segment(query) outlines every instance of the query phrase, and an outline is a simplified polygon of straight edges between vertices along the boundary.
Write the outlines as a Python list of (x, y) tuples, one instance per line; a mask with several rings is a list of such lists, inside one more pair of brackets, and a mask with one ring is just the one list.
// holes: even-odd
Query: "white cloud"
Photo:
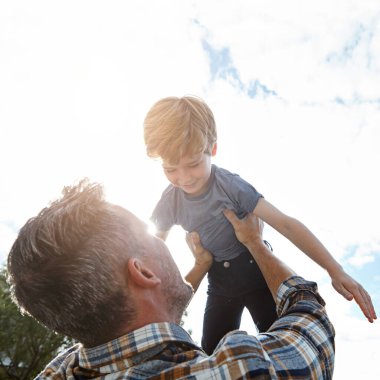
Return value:
[(366, 253), (367, 254), (356, 255), (348, 260), (348, 263), (356, 267), (357, 267), (361, 268), (363, 265), (374, 262), (375, 259), (373, 255)]
[[(210, 1), (200, 6), (198, 20), (208, 41), (219, 49), (228, 47), (233, 61), (243, 81), (247, 82), (259, 78), (280, 96), (290, 100), (303, 101), (315, 101), (332, 100), (337, 94), (350, 98), (357, 96), (378, 99), (378, 95), (374, 90), (374, 83), (379, 83), (379, 59), (376, 53), (379, 42), (379, 8), (375, 1), (355, 2), (311, 2), (293, 1), (280, 4), (272, 1), (263, 3), (240, 1), (232, 3), (228, 1)], [(219, 11), (215, 14), (216, 6)]]
[(380, 256), (380, 241), (374, 241), (372, 242), (362, 243), (353, 250), (353, 254), (347, 258), (347, 262), (351, 265), (359, 269), (363, 267), (364, 265), (375, 262), (376, 256)]

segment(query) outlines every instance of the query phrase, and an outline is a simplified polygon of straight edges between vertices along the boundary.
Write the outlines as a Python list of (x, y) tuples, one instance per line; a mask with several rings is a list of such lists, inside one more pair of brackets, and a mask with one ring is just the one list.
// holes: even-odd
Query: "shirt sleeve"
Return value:
[(219, 364), (228, 365), (238, 362), (239, 368), (243, 369), (246, 377), (252, 378), (291, 379), (332, 379), (334, 368), (334, 357), (335, 353), (334, 340), (335, 333), (332, 325), (328, 318), (324, 307), (325, 303), (318, 292), (316, 283), (307, 281), (298, 276), (293, 276), (280, 285), (278, 293), (278, 303), (279, 319), (272, 325), (268, 331), (254, 336), (241, 331), (234, 331), (227, 334), (221, 341), (213, 354), (216, 358), (225, 360)]
[(172, 193), (168, 187), (163, 193), (160, 199), (154, 209), (151, 216), (150, 220), (155, 226), (158, 231), (168, 231), (176, 223), (174, 210), (175, 208), (173, 204)]
[(302, 378), (331, 379), (333, 374), (335, 350), (334, 342), (335, 334), (334, 328), (326, 314), (324, 301), (318, 292), (316, 283), (308, 281), (298, 276), (292, 276), (279, 287), (277, 299), (279, 319), (271, 327), (267, 333), (259, 334), (261, 345), (271, 360), (277, 373), (278, 372), (292, 373), (297, 370), (299, 374), (303, 373)]
[(231, 198), (238, 208), (237, 213), (239, 216), (254, 211), (259, 199), (264, 196), (258, 192), (256, 188), (236, 174), (232, 174), (228, 183), (227, 192), (230, 198)]

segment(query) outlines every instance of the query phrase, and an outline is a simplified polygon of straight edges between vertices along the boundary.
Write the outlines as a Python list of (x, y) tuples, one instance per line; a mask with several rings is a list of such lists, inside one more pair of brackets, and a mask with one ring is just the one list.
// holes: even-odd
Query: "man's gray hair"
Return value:
[(134, 309), (128, 297), (124, 278), (119, 275), (121, 266), (126, 266), (128, 252), (134, 252), (138, 250), (136, 239), (127, 218), (123, 218), (119, 207), (105, 202), (101, 185), (84, 180), (77, 185), (64, 188), (62, 198), (55, 201), (45, 208), (35, 217), (28, 220), (21, 230), (9, 253), (8, 262), (9, 281), (13, 298), (23, 312), (27, 313), (52, 330), (79, 340), (87, 346), (93, 346), (117, 336), (122, 322), (134, 319)]

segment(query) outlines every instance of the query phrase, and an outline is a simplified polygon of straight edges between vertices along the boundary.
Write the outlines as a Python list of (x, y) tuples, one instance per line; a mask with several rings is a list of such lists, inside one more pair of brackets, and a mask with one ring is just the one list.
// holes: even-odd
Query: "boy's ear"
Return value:
[(216, 155), (217, 149), (217, 143), (214, 143), (211, 153), (211, 155), (212, 157)]
[(161, 283), (161, 279), (153, 272), (147, 267), (139, 259), (135, 258), (128, 259), (127, 267), (129, 280), (141, 287), (147, 288), (156, 286)]

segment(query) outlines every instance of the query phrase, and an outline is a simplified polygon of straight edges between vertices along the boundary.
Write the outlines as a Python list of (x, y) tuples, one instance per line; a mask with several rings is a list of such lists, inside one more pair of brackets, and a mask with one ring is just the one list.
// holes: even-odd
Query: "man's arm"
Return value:
[(247, 247), (260, 269), (265, 279), (273, 297), (276, 303), (277, 295), (277, 291), (280, 285), (287, 279), (296, 273), (275, 256), (268, 248), (263, 241), (262, 236), (263, 226), (263, 222), (252, 213), (248, 214), (244, 219), (239, 219), (232, 210), (225, 210), (224, 214), (233, 226), (238, 240)]
[(270, 329), (270, 334), (259, 334), (257, 337), (263, 350), (270, 359), (274, 371), (291, 378), (296, 377), (311, 379), (331, 379), (334, 368), (334, 329), (326, 313), (323, 300), (318, 293), (317, 285), (298, 276), (269, 250), (263, 242), (262, 238), (263, 222), (251, 213), (241, 220), (237, 218), (233, 211), (227, 209), (224, 214), (234, 227), (237, 238), (247, 247), (257, 263), (266, 281), (276, 303), (279, 318)]

